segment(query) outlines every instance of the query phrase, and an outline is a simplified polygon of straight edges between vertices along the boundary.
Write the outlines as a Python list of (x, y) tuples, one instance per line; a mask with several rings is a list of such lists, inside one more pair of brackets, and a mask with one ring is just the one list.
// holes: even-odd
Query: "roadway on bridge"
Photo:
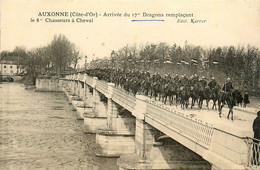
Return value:
[(253, 122), (256, 117), (257, 108), (249, 108), (235, 107), (233, 111), (234, 113), (234, 120), (232, 121), (231, 119), (227, 119), (228, 111), (229, 111), (227, 106), (224, 107), (222, 113), (222, 117), (219, 117), (218, 111), (216, 110), (212, 110), (212, 103), (209, 104), (209, 109), (206, 108), (205, 101), (202, 109), (199, 109), (196, 103), (192, 110), (190, 106), (186, 109), (182, 109), (179, 103), (177, 107), (176, 108), (175, 104), (170, 106), (168, 102), (167, 105), (164, 104), (160, 101), (156, 101), (147, 97), (147, 100), (155, 101), (156, 103), (169, 108), (175, 110), (184, 114), (185, 116), (188, 115), (188, 116), (206, 123), (213, 125), (213, 127), (232, 134), (245, 137), (247, 136), (249, 137), (253, 137), (253, 133), (252, 126)]

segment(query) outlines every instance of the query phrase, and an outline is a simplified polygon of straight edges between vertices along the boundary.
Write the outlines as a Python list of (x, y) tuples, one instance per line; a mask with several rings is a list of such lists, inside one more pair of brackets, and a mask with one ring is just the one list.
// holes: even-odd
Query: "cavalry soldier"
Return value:
[(217, 83), (214, 77), (213, 76), (211, 80), (208, 84), (208, 86), (209, 86), (211, 90), (217, 85)]
[(194, 86), (196, 84), (195, 77), (192, 75), (191, 74), (189, 81), (190, 86)]
[(197, 74), (194, 74), (193, 83), (196, 84), (199, 82), (199, 79)]
[(230, 82), (230, 78), (228, 76), (227, 80), (224, 85), (222, 90), (225, 92), (229, 92), (234, 89), (231, 81)]
[(244, 100), (244, 106), (245, 108), (247, 104), (250, 103), (249, 99), (249, 95), (247, 91), (244, 92), (244, 98), (243, 96)]
[(171, 77), (169, 73), (167, 73), (167, 75), (166, 73), (164, 78), (166, 83), (169, 83), (171, 81)]
[(176, 83), (177, 82), (179, 81), (179, 77), (177, 73), (173, 79)]
[(160, 74), (158, 73), (160, 72), (156, 72), (155, 77), (155, 81), (159, 81), (161, 78)]
[(187, 85), (189, 81), (187, 77), (186, 78), (186, 74), (185, 74), (181, 77), (180, 82), (181, 86), (183, 86)]
[(146, 77), (150, 77), (150, 72), (148, 71), (146, 71)]
[(207, 82), (205, 77), (203, 75), (202, 78), (200, 81), (201, 84), (204, 89), (207, 85)]

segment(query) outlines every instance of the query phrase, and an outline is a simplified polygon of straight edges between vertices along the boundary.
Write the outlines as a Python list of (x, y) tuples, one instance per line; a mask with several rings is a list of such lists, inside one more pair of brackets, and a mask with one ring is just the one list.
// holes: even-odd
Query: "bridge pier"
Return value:
[(82, 101), (78, 101), (75, 106), (76, 106), (77, 115), (77, 119), (84, 120), (84, 115), (87, 114), (91, 114), (92, 112), (92, 106), (86, 104), (87, 100), (86, 98), (88, 97), (86, 97), (85, 88), (86, 84), (83, 82), (78, 81), (79, 100), (80, 98), (81, 100)]
[(72, 95), (76, 95), (76, 83), (75, 78), (76, 80), (75, 76), (76, 77), (75, 73), (72, 78)]
[(74, 93), (74, 81), (72, 79), (72, 75), (71, 78), (69, 81), (69, 82), (70, 95), (73, 95)]
[(106, 104), (101, 101), (101, 96), (100, 98), (101, 93), (100, 95), (98, 91), (96, 88), (96, 83), (98, 79), (97, 77), (94, 77), (93, 82), (93, 101), (94, 99), (93, 104), (93, 111), (96, 117), (107, 117), (106, 108)]
[(131, 114), (130, 112), (126, 111), (124, 112), (120, 111), (120, 109), (119, 105), (112, 100), (113, 91), (114, 85), (113, 83), (109, 83), (108, 86), (108, 93), (107, 98), (108, 96), (107, 117), (106, 126), (98, 130), (96, 136), (96, 144), (99, 146), (97, 152), (96, 150), (96, 155), (98, 156), (111, 157), (117, 157), (121, 155), (121, 154), (134, 153), (135, 146), (134, 141), (135, 123), (135, 119)]
[(84, 100), (84, 83), (79, 81), (78, 82), (78, 95), (81, 100)]
[[(71, 79), (69, 84), (70, 86), (70, 90), (68, 90), (66, 94), (68, 98), (69, 102), (69, 104), (72, 104), (73, 99), (74, 100), (78, 100), (77, 93), (77, 82), (75, 81), (76, 77), (75, 79), (75, 73), (72, 77), (71, 75)], [(74, 109), (75, 111), (75, 108)]]
[(71, 79), (71, 76), (69, 82), (65, 83), (69, 86), (68, 88), (64, 87), (63, 90), (63, 91), (68, 99), (70, 104), (72, 104), (73, 109), (71, 110), (76, 111), (76, 115), (77, 119), (82, 120), (84, 119), (84, 114), (92, 112), (92, 108), (90, 105), (86, 105), (85, 103), (86, 99), (85, 92), (85, 85), (86, 87), (85, 81), (81, 82), (80, 80), (79, 82), (79, 75), (75, 77), (75, 74)]
[(145, 101), (145, 97), (137, 94), (136, 106), (133, 113), (136, 118), (135, 129), (135, 152), (131, 154), (127, 154), (121, 155), (117, 162), (120, 169), (210, 169), (210, 164), (200, 156), (188, 149), (184, 146), (173, 140), (169, 138), (164, 139), (159, 137), (166, 136), (158, 130), (147, 123), (145, 121), (144, 115), (147, 111), (147, 105)]
[(99, 78), (95, 77), (93, 79), (93, 86), (92, 84), (93, 90), (93, 101), (92, 112), (88, 112), (90, 113), (84, 115), (84, 132), (89, 133), (96, 133), (98, 129), (105, 126), (106, 124), (107, 114), (107, 110), (105, 104), (101, 100), (99, 93), (96, 88), (96, 83), (98, 79)]
[(76, 113), (77, 119), (83, 119), (83, 118), (77, 110), (83, 105), (84, 105), (84, 104), (81, 98), (80, 97), (80, 93), (81, 85), (79, 81), (79, 74), (77, 75), (75, 75), (74, 80), (74, 94), (72, 98), (71, 97), (71, 101), (73, 109), (71, 110), (76, 111), (77, 111)]
[(84, 98), (83, 102), (84, 100), (84, 105), (87, 106), (92, 107), (93, 105), (93, 98), (91, 92), (90, 94), (90, 89), (86, 82), (87, 76), (89, 75), (85, 74), (84, 75)]
[(161, 132), (140, 119), (136, 119), (135, 147), (135, 154), (127, 154), (120, 156), (117, 162), (120, 170), (127, 169), (206, 169), (211, 169), (211, 165), (200, 156), (190, 150), (184, 146), (170, 138), (164, 138), (165, 135), (161, 134)]

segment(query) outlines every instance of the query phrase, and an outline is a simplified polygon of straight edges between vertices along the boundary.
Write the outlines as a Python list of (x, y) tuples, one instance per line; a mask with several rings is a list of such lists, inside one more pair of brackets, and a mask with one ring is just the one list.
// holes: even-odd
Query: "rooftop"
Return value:
[(18, 65), (17, 62), (18, 61), (14, 61), (4, 60), (0, 60), (0, 64), (5, 64)]

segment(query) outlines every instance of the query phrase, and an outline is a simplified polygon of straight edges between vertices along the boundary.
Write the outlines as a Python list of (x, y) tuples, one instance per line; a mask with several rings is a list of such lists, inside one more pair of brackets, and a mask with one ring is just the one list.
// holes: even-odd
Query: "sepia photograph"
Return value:
[(61, 169), (78, 170), (165, 170), (169, 169), (186, 170), (260, 170), (260, 1), (256, 0), (183, 0), (136, 0), (132, 1), (110, 0), (36, 0), (1, 0), (0, 5), (0, 169), (7, 170)]

